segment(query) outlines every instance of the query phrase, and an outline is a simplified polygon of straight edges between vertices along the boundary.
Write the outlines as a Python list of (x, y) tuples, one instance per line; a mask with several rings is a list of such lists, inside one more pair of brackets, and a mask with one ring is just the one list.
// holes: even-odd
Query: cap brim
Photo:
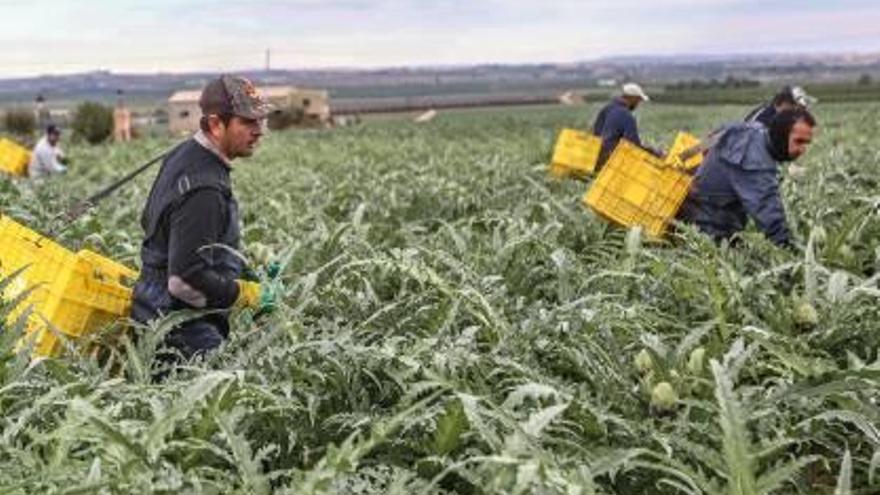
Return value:
[(636, 97), (637, 97), (644, 101), (650, 101), (650, 99), (647, 94), (642, 90), (640, 89), (636, 91), (622, 92), (623, 96)]
[(626, 95), (624, 96), (636, 97), (645, 102), (650, 101), (650, 98), (644, 92), (640, 92), (638, 93), (634, 93)]

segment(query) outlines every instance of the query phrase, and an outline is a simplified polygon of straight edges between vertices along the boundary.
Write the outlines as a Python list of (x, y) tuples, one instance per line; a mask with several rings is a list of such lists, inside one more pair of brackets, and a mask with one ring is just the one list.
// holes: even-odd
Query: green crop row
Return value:
[[(426, 126), (392, 119), (333, 131), (297, 131), (269, 134), (255, 158), (235, 163), (233, 178), (243, 213), (244, 254), (256, 265), (289, 255), (282, 306), (270, 318), (254, 321), (248, 313), (234, 315), (232, 339), (218, 353), (183, 367), (161, 384), (150, 381), (156, 347), (174, 319), (124, 335), (113, 329), (98, 338), (115, 342), (101, 359), (72, 356), (35, 362), (13, 348), (22, 325), (9, 323), (0, 335), (0, 493), (582, 494), (691, 493), (870, 493), (880, 489), (875, 470), (880, 462), (880, 344), (877, 272), (880, 260), (878, 105), (819, 105), (820, 135), (796, 177), (783, 170), (785, 202), (799, 249), (781, 252), (752, 231), (739, 249), (720, 248), (686, 227), (669, 244), (647, 244), (638, 233), (611, 228), (580, 205), (584, 184), (549, 179), (544, 168), (559, 128), (588, 126), (596, 107), (445, 112)], [(66, 206), (171, 143), (165, 139), (70, 150), (75, 164), (68, 175), (44, 184), (0, 181), (0, 210), (35, 228), (47, 231)], [(60, 240), (72, 248), (92, 247), (134, 267), (138, 260), (140, 212), (152, 178), (145, 176), (63, 233)], [(645, 106), (639, 109), (644, 138), (665, 147), (678, 129), (702, 133), (745, 112), (746, 107)]]

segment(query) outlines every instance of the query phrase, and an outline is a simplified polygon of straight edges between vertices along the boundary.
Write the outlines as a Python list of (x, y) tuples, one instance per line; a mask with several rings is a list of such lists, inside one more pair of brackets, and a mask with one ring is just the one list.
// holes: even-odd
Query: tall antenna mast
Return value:
[(270, 71), (271, 67), (270, 63), (271, 59), (271, 51), (268, 47), (265, 52), (265, 71)]

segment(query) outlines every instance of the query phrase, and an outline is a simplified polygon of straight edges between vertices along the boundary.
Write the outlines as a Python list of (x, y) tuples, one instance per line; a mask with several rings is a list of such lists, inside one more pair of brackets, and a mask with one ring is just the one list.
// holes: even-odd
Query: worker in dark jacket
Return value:
[(166, 335), (165, 343), (187, 358), (217, 348), (229, 332), (226, 310), (236, 305), (270, 309), (273, 298), (270, 290), (256, 283), (240, 280), (244, 267), (235, 251), (239, 248), (240, 232), (238, 208), (230, 178), (234, 159), (251, 155), (260, 138), (268, 107), (249, 81), (239, 77), (223, 76), (210, 82), (204, 89), (199, 102), (202, 112), (199, 133), (169, 152), (153, 185), (141, 218), (145, 233), (141, 251), (142, 271), (135, 287), (131, 317), (144, 323), (183, 309), (218, 310), (176, 327)]
[(720, 130), (716, 144), (711, 148), (697, 173), (690, 193), (682, 209), (682, 218), (696, 224), (700, 230), (717, 241), (728, 239), (745, 228), (748, 218), (752, 218), (768, 239), (780, 246), (789, 246), (791, 240), (780, 192), (779, 164), (794, 161), (805, 152), (811, 142), (816, 121), (805, 108), (780, 112), (766, 128), (758, 123), (734, 124)]
[(797, 86), (791, 87), (786, 85), (770, 102), (760, 105), (748, 113), (743, 121), (748, 122), (756, 122), (765, 126), (769, 125), (775, 115), (780, 112), (797, 108), (801, 108), (805, 109), (817, 102), (817, 99), (807, 94), (803, 88)]
[(601, 109), (594, 122), (593, 129), (593, 134), (603, 140), (597, 163), (596, 170), (601, 169), (610, 156), (620, 139), (625, 139), (636, 145), (641, 146), (641, 140), (638, 132), (637, 123), (633, 113), (642, 101), (649, 101), (649, 97), (645, 93), (640, 86), (634, 83), (627, 83), (622, 88), (621, 94)]

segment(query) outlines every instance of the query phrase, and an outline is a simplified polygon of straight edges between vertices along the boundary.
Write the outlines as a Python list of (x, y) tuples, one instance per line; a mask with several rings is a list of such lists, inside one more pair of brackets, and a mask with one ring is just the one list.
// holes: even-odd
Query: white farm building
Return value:
[[(324, 123), (329, 121), (330, 116), (329, 96), (327, 90), (300, 88), (289, 86), (269, 86), (258, 88), (263, 97), (273, 104), (276, 110), (287, 108), (301, 109), (306, 121), (310, 123)], [(199, 101), (201, 90), (176, 91), (168, 100), (169, 132), (175, 135), (188, 134), (198, 130), (201, 113), (199, 106)]]

